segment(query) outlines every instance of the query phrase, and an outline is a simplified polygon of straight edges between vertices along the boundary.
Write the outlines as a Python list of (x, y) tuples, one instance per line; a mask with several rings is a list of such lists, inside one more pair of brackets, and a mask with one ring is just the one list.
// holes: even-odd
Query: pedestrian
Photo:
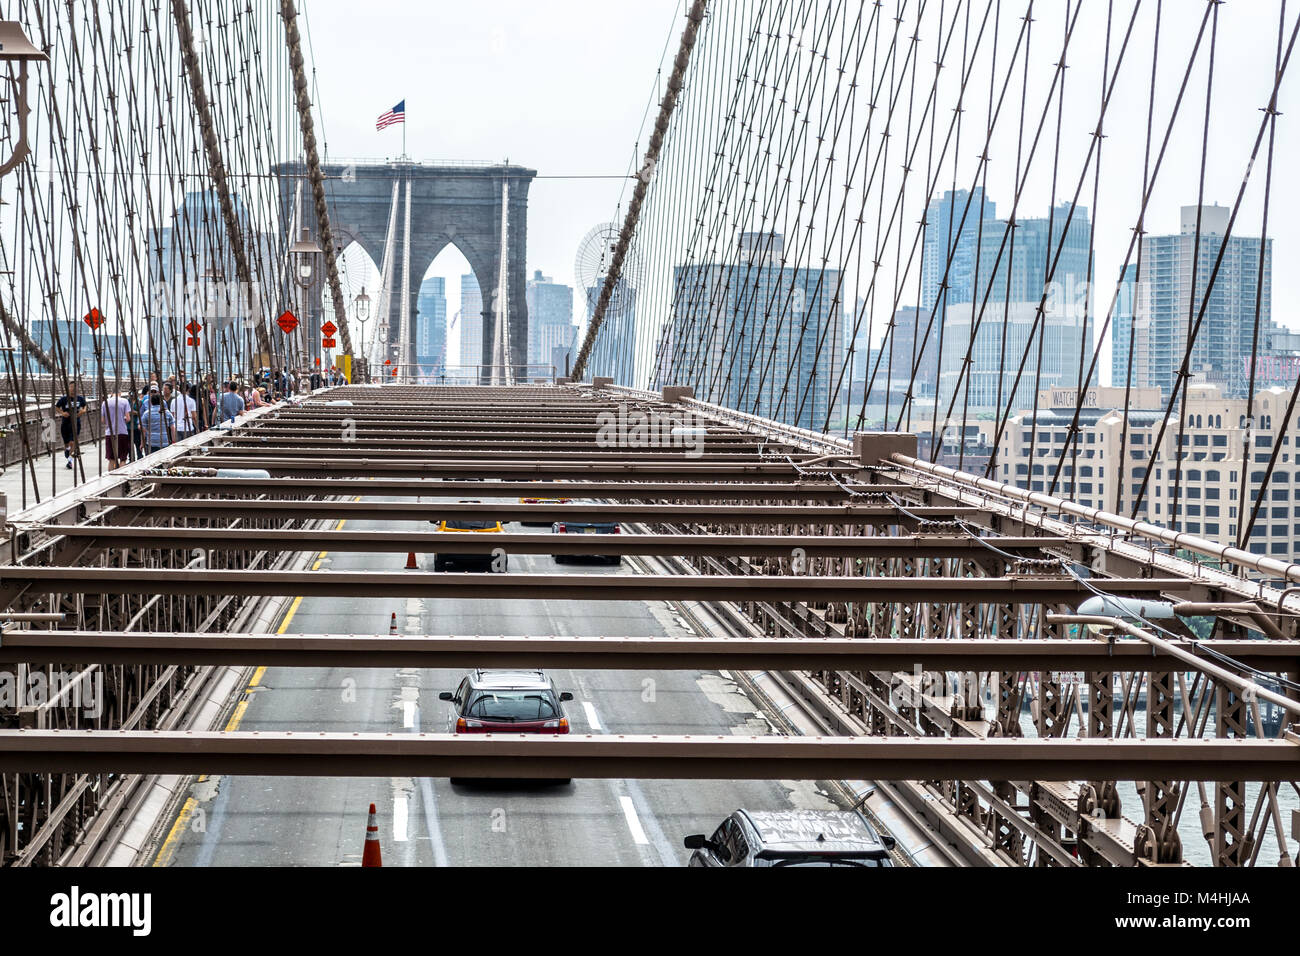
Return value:
[(161, 393), (151, 389), (141, 419), (141, 426), (146, 447), (146, 454), (151, 454), (169, 446), (175, 439), (175, 422), (173, 416), (164, 403)]
[(203, 392), (208, 410), (207, 424), (210, 429), (217, 423), (219, 414), (218, 405), (220, 398), (220, 390), (214, 373), (209, 373)]
[(261, 387), (254, 387), (250, 389), (246, 408), (250, 410), (263, 407), (270, 404), (264, 400), (265, 386)]
[(211, 422), (208, 413), (208, 405), (203, 384), (199, 383), (189, 386), (188, 395), (194, 409), (196, 431), (203, 431), (209, 429)]
[(322, 388), (323, 383), (321, 374), (318, 370), (314, 370), (310, 376), (310, 385), (313, 392)]
[(130, 460), (131, 448), (131, 427), (132, 411), (130, 401), (121, 395), (117, 383), (113, 384), (113, 392), (101, 403), (101, 412), (106, 458), (109, 462), (110, 470), (114, 470)]
[(196, 402), (189, 396), (187, 387), (181, 386), (174, 390), (168, 404), (168, 408), (174, 421), (178, 441), (188, 437), (197, 430)]
[(81, 429), (81, 419), (87, 409), (87, 403), (84, 396), (79, 395), (76, 382), (69, 380), (66, 393), (54, 403), (60, 418), (60, 431), (65, 453), (65, 468), (73, 469), (72, 457), (79, 457), (78, 440)]
[(236, 381), (232, 380), (227, 383), (227, 390), (222, 396), (219, 404), (220, 420), (234, 422), (239, 414), (245, 410), (245, 403), (238, 392), (239, 387)]
[(140, 426), (140, 416), (143, 410), (143, 405), (147, 398), (147, 389), (141, 388), (138, 393), (128, 390), (130, 408), (132, 413), (129, 420), (129, 424), (131, 448), (131, 460), (137, 460), (143, 456), (142, 447), (142, 434)]

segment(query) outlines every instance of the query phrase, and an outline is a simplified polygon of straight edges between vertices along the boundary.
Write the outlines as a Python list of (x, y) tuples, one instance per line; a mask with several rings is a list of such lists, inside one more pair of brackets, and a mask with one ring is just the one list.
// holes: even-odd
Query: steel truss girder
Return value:
[[(1176, 660), (1138, 640), (994, 640), (942, 641), (911, 639), (698, 637), (682, 638), (531, 636), (407, 636), (322, 634), (298, 635), (174, 632), (158, 633), (45, 630), (10, 630), (0, 635), (0, 663), (225, 664), (316, 667), (402, 667), (453, 668), (466, 666), (523, 667), (606, 669), (709, 669), (782, 670), (857, 669), (886, 672), (909, 669), (915, 663), (936, 671), (985, 671), (998, 668), (1076, 670), (1102, 659), (1116, 671), (1135, 671), (1172, 663)], [(1200, 648), (1226, 654), (1261, 669), (1283, 670), (1300, 662), (1300, 641), (1281, 647), (1246, 640), (1202, 642)]]
[[(798, 502), (829, 501), (844, 502), (850, 495), (833, 483), (810, 481), (733, 482), (727, 483), (682, 481), (678, 482), (623, 481), (565, 482), (545, 480), (504, 480), (491, 483), (491, 490), (497, 495), (515, 495), (523, 497), (597, 497), (617, 500), (666, 501), (744, 501), (757, 499)], [(206, 477), (167, 477), (133, 479), (141, 486), (152, 484), (163, 488), (218, 495), (226, 499), (265, 494), (306, 494), (428, 497), (484, 493), (485, 485), (482, 481), (405, 478), (280, 478), (267, 480)], [(872, 487), (873, 492), (898, 494), (909, 487), (904, 485), (884, 484)]]
[[(747, 601), (759, 595), (774, 601), (934, 602), (994, 600), (1025, 604), (1068, 603), (1090, 593), (1072, 578), (892, 578), (731, 575), (668, 575), (646, 576), (545, 575), (512, 573), (276, 571), (199, 570), (143, 571), (130, 568), (77, 568), (17, 566), (0, 570), (0, 595), (13, 595), (31, 586), (40, 591), (52, 586), (66, 594), (123, 593), (288, 596), (429, 597), (491, 598), (495, 600), (542, 599)], [(1105, 583), (1115, 593), (1134, 596), (1167, 593), (1190, 585), (1185, 580), (1113, 579)]]
[[(369, 458), (342, 460), (250, 454), (241, 455), (206, 453), (187, 461), (188, 466), (204, 468), (257, 468), (269, 470), (273, 477), (285, 476), (308, 477), (330, 474), (357, 476), (404, 472), (428, 477), (461, 476), (481, 477), (526, 476), (588, 480), (626, 480), (649, 476), (659, 479), (730, 481), (740, 479), (758, 479), (765, 476), (787, 481), (799, 478), (797, 470), (787, 463), (750, 462), (596, 460), (584, 461), (572, 459), (545, 461), (530, 459), (474, 460)], [(848, 475), (853, 469), (835, 469), (839, 474)]]
[[(871, 553), (910, 553), (928, 557), (960, 556), (983, 550), (981, 543), (969, 537), (857, 535), (847, 536), (803, 535), (766, 535), (604, 534), (498, 533), (477, 535), (458, 532), (403, 532), (340, 530), (277, 530), (275, 543), (286, 550), (327, 550), (331, 552), (400, 552), (435, 553), (439, 551), (488, 554), (501, 547), (511, 554), (674, 555), (708, 554), (723, 555), (786, 556), (801, 548), (807, 557), (851, 557)], [(248, 529), (90, 525), (67, 526), (49, 525), (27, 530), (73, 540), (83, 548), (264, 550), (266, 532)], [(1033, 554), (1051, 540), (1027, 538), (992, 538), (1000, 550)], [(1069, 548), (1069, 542), (1060, 541), (1055, 546)]]
[(1292, 741), (1011, 740), (1006, 739), (767, 737), (640, 735), (481, 735), (372, 733), (19, 731), (0, 731), (0, 772), (37, 773), (123, 772), (128, 773), (204, 773), (290, 776), (537, 777), (702, 779), (858, 779), (899, 780), (994, 777), (1004, 779), (1069, 780), (1102, 776), (1140, 776), (1154, 771), (1174, 779), (1287, 781), (1300, 777), (1300, 744)]
[[(497, 503), (435, 501), (427, 502), (373, 502), (345, 500), (323, 501), (125, 497), (105, 496), (91, 500), (99, 508), (125, 508), (148, 514), (195, 517), (216, 516), (239, 517), (260, 514), (283, 518), (345, 518), (361, 520), (428, 520), (452, 515), (479, 520), (520, 521), (590, 520), (622, 523), (671, 519), (707, 523), (752, 523), (799, 524), (822, 523), (911, 525), (915, 523), (892, 505), (755, 505), (718, 503), (706, 505), (622, 503), (610, 504), (578, 503), (551, 504)], [(961, 510), (919, 506), (907, 509), (922, 518), (950, 519)], [(479, 493), (487, 493), (493, 486), (484, 484)]]

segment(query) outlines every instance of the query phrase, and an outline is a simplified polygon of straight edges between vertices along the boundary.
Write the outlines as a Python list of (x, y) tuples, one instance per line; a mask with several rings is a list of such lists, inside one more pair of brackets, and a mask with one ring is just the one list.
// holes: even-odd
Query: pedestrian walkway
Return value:
[(20, 461), (5, 466), (0, 474), (0, 491), (7, 495), (8, 511), (12, 514), (80, 484), (107, 474), (108, 462), (103, 459), (102, 440), (82, 442), (80, 460), (73, 469), (66, 469), (62, 447), (57, 447), (50, 453), (39, 455), (30, 466)]

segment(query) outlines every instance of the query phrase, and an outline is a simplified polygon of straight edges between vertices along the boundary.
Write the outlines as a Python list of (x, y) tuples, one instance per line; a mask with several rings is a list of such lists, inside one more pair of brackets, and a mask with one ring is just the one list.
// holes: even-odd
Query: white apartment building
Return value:
[[(1164, 413), (1159, 388), (1133, 388), (1126, 424), (1123, 388), (1099, 387), (1087, 390), (1077, 443), (1067, 442), (1077, 394), (1073, 387), (1041, 391), (1037, 421), (1030, 412), (1011, 418), (999, 445), (994, 478), (1035, 491), (1049, 492), (1060, 463), (1054, 493), (1086, 506), (1131, 516), (1149, 468), (1153, 468), (1136, 517), (1228, 545), (1235, 545), (1244, 519), (1248, 521), (1274, 448), (1281, 448), (1247, 544), (1249, 551), (1282, 559), (1300, 559), (1300, 502), (1295, 493), (1300, 484), (1300, 423), (1284, 421), (1290, 390), (1273, 386), (1255, 396), (1253, 442), (1247, 453), (1248, 401), (1225, 398), (1217, 385), (1190, 385), (1181, 418), (1172, 415), (1154, 458), (1152, 452)], [(1181, 477), (1177, 474), (1179, 442), (1183, 448)]]

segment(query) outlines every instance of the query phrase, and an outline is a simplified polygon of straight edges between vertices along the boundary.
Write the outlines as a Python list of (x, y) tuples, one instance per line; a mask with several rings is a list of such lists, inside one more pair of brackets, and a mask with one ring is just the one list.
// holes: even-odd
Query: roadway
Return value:
[[(177, 818), (169, 823), (154, 865), (326, 866), (359, 864), (369, 802), (377, 806), (385, 865), (629, 866), (683, 865), (690, 854), (681, 845), (685, 834), (710, 831), (734, 808), (832, 807), (830, 799), (809, 782), (625, 780), (577, 780), (566, 786), (526, 783), (451, 785), (447, 779), (378, 779), (215, 777), (195, 783)], [(258, 669), (227, 728), (247, 731), (445, 732), (452, 704), (438, 700), (438, 692), (455, 689), (463, 672), (425, 669), (274, 668)], [(385, 632), (395, 611), (400, 634), (524, 634), (669, 636), (687, 633), (666, 604), (646, 602), (511, 601), (410, 599), (397, 605), (385, 599), (316, 597), (295, 599), (281, 627), (284, 633)], [(718, 672), (552, 671), (558, 687), (576, 696), (566, 707), (573, 733), (772, 733), (752, 703)], [(320, 570), (402, 569), (406, 554), (322, 554), (314, 564)], [(627, 565), (555, 564), (550, 556), (511, 556), (511, 571), (628, 574)], [(393, 530), (394, 522), (356, 521), (347, 525), (358, 530)], [(432, 569), (433, 557), (421, 556), (421, 567)]]

